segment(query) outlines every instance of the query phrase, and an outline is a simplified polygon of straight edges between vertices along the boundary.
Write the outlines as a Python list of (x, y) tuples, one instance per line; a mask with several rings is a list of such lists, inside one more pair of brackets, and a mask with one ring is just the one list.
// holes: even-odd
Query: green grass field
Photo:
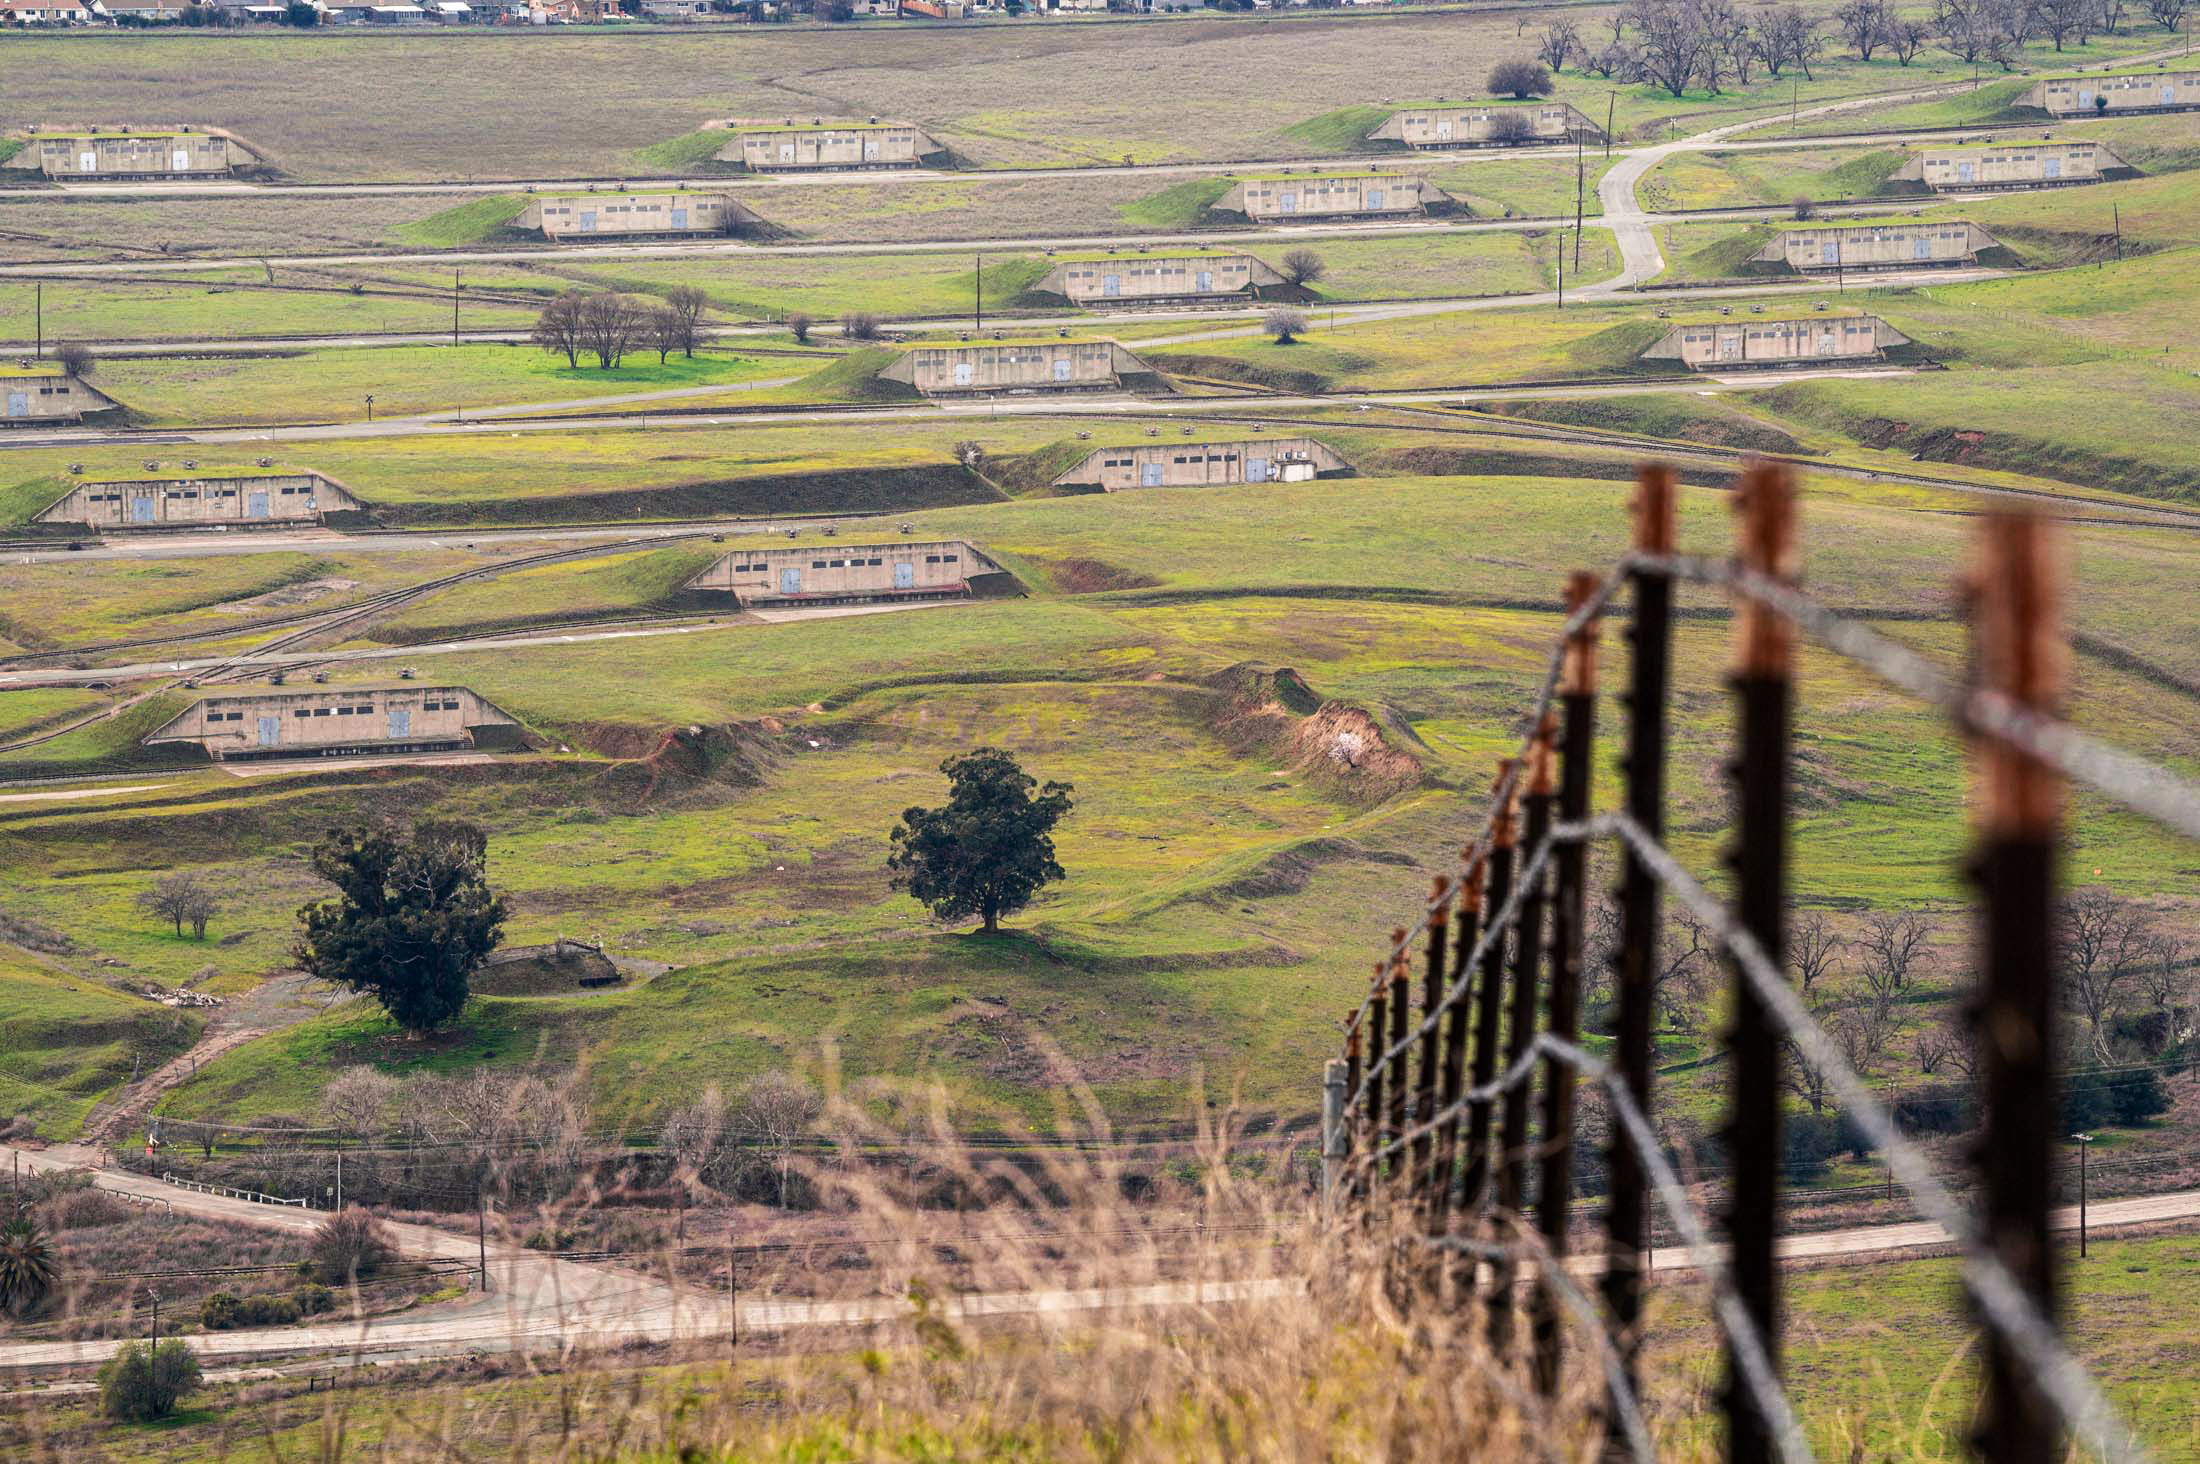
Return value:
[(155, 1065), (189, 1046), (204, 1021), (197, 1013), (173, 1011), (68, 971), (62, 962), (43, 960), (0, 942), (0, 1114), (28, 1117), (42, 1136), (61, 1137), (74, 1133), (92, 1105), (131, 1077), (134, 1056)]

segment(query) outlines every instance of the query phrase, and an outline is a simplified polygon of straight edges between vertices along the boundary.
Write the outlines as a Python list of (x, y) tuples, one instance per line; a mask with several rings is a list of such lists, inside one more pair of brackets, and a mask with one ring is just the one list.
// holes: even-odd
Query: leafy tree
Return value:
[(171, 1339), (155, 1346), (127, 1341), (98, 1372), (100, 1407), (105, 1416), (122, 1421), (141, 1422), (167, 1417), (181, 1399), (200, 1385), (202, 1375), (199, 1360), (186, 1343), (179, 1339)]
[(1500, 61), (1490, 72), (1487, 84), (1489, 92), (1495, 96), (1510, 95), (1521, 100), (1533, 96), (1549, 96), (1554, 88), (1550, 71), (1539, 61), (1526, 60)]
[(1310, 327), (1307, 318), (1301, 311), (1280, 308), (1269, 311), (1263, 321), (1263, 328), (1278, 345), (1291, 345)]
[(283, 17), (283, 23), (298, 28), (310, 28), (318, 25), (320, 20), (320, 11), (308, 0), (290, 0)]
[(393, 1019), (412, 1034), (433, 1030), (455, 1019), (467, 1000), (470, 977), (499, 941), (507, 907), (489, 889), (485, 878), (486, 834), (471, 825), (429, 823), (404, 834), (390, 826), (333, 830), (311, 853), (313, 872), (338, 887), (341, 898), (302, 906), (299, 916), (303, 931), (293, 957), (308, 975), (374, 996)]
[(986, 748), (947, 759), (940, 767), (950, 780), (950, 802), (939, 808), (909, 807), (890, 836), (894, 847), (888, 861), (896, 886), (929, 906), (938, 919), (952, 920), (979, 913), (987, 933), (998, 932), (1000, 917), (1023, 908), (1043, 885), (1066, 877), (1056, 858), (1050, 830), (1071, 810), (1071, 785), (1049, 781), (1034, 799), (1035, 782), (1004, 749)]
[(58, 1270), (47, 1238), (41, 1227), (29, 1216), (20, 1214), (0, 1226), (0, 1312), (20, 1316), (35, 1308), (50, 1292)]

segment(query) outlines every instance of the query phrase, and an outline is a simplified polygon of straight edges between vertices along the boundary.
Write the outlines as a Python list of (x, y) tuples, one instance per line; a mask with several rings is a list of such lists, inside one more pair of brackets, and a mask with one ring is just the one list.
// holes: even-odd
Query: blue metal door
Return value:
[(408, 738), (411, 734), (410, 708), (393, 707), (388, 710), (387, 719), (388, 737), (393, 740)]
[(132, 496), (130, 505), (131, 509), (131, 522), (136, 523), (150, 523), (155, 521), (157, 505), (155, 499), (149, 494)]
[(9, 391), (6, 400), (7, 416), (12, 417), (26, 417), (29, 412), (29, 394), (23, 391)]
[(257, 491), (249, 494), (247, 502), (247, 517), (255, 519), (267, 519), (270, 515), (269, 494), (264, 491)]
[(1298, 197), (1296, 193), (1287, 192), (1280, 195), (1279, 200), (1279, 211), (1286, 213), (1296, 212), (1298, 205)]
[(274, 747), (279, 745), (281, 724), (279, 716), (258, 716), (257, 721), (257, 744), (262, 747)]
[(2056, 158), (2044, 159), (2044, 176), (2048, 179), (2057, 179), (2061, 177), (2061, 160)]
[(1121, 291), (1120, 275), (1110, 274), (1102, 277), (1102, 292), (1105, 297), (1120, 297)]
[(1838, 262), (1838, 256), (1839, 245), (1833, 241), (1822, 244), (1821, 251), (1822, 264), (1834, 264)]
[(1164, 467), (1160, 462), (1142, 464), (1142, 486), (1152, 487), (1162, 485), (1164, 480)]
[(1970, 183), (1974, 181), (1975, 168), (1973, 162), (1963, 161), (1958, 163), (1958, 183)]
[(1246, 482), (1264, 482), (1268, 480), (1269, 460), (1264, 457), (1247, 457), (1246, 462)]
[(1385, 192), (1381, 189), (1370, 188), (1366, 194), (1366, 206), (1370, 209), (1382, 209), (1385, 205)]
[(1913, 258), (1919, 260), (1927, 260), (1931, 258), (1932, 246), (1929, 238), (1920, 237), (1913, 241)]
[(799, 594), (802, 589), (801, 569), (789, 567), (781, 569), (779, 590), (783, 594)]
[(671, 227), (682, 229), (688, 227), (688, 210), (684, 207), (676, 207), (671, 210)]
[(896, 562), (893, 567), (893, 586), (898, 590), (913, 589), (915, 580), (915, 566), (913, 562)]
[(597, 230), (597, 214), (593, 211), (583, 211), (580, 216), (580, 228), (582, 232), (593, 232)]

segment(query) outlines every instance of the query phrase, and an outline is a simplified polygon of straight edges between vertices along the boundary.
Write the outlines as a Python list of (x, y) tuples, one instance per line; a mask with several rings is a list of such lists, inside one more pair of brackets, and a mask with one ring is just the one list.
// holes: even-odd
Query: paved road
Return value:
[[(186, 1339), (202, 1357), (217, 1360), (304, 1353), (431, 1355), (469, 1352), (604, 1347), (640, 1340), (710, 1341), (725, 1337), (730, 1315), (726, 1297), (677, 1287), (633, 1271), (561, 1261), (502, 1245), (487, 1248), (490, 1295), (428, 1315), (203, 1334)], [(1305, 1284), (1297, 1277), (1267, 1277), (1218, 1282), (1168, 1282), (1129, 1287), (1019, 1290), (943, 1298), (940, 1310), (952, 1317), (1058, 1315), (1190, 1305), (1261, 1302), (1296, 1294)], [(761, 1298), (740, 1301), (737, 1311), (742, 1334), (800, 1329), (860, 1327), (907, 1318), (907, 1303), (896, 1294), (821, 1301)], [(1795, 1260), (1891, 1258), (1948, 1244), (1948, 1235), (1932, 1224), (1912, 1223), (1837, 1230), (1787, 1239), (1780, 1254)], [(324, 1217), (185, 1191), (111, 1168), (97, 1173), (98, 1187), (166, 1199), (179, 1211), (292, 1230), (310, 1230)], [(2091, 1205), (2089, 1224), (2096, 1231), (2200, 1218), (2200, 1190)], [(0, 1369), (47, 1371), (99, 1362), (117, 1346), (109, 1340), (0, 1343)], [(478, 1253), (474, 1238), (419, 1226), (395, 1226), (396, 1240), (406, 1256), (473, 1264)], [(1670, 1248), (1650, 1258), (1654, 1272), (1690, 1270), (1694, 1253)], [(23, 1153), (29, 1168), (58, 1168), (70, 1155)], [(2057, 1230), (2075, 1229), (2075, 1211), (2065, 1210), (2053, 1217)], [(16, 1152), (0, 1149), (0, 1163)]]

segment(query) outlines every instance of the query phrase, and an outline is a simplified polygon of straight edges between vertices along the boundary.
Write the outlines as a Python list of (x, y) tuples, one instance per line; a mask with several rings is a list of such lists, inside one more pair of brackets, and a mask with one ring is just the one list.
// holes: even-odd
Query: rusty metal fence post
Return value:
[[(1467, 1044), (1473, 1012), (1469, 991), (1464, 991), (1446, 1013), (1437, 1109), (1448, 1115), (1437, 1130), (1429, 1195), (1428, 1232), (1432, 1237), (1446, 1234), (1449, 1228), (1452, 1197), (1456, 1179), (1461, 1116), (1455, 1111), (1464, 1090)], [(1453, 943), (1453, 960), (1448, 980), (1456, 987), (1467, 975), (1470, 958), (1479, 935), (1486, 862), (1478, 859), (1466, 872), (1460, 887)]]
[[(1548, 863), (1538, 868), (1522, 894), (1515, 934), (1505, 1059), (1508, 1072), (1522, 1060), (1533, 1042), (1536, 1026), (1536, 991), (1542, 958), (1549, 880)], [(1517, 1224), (1523, 1209), (1532, 1086), (1524, 1077), (1506, 1090), (1495, 1163), (1497, 1208), (1501, 1224)], [(1547, 715), (1536, 730), (1526, 765), (1525, 852), (1530, 861), (1549, 835), (1554, 790), (1555, 720)], [(1503, 1355), (1511, 1344), (1514, 1321), (1514, 1282), (1518, 1268), (1508, 1256), (1493, 1261), (1491, 1289), (1488, 1299), (1488, 1335), (1493, 1351)]]
[[(1592, 616), (1566, 640), (1558, 688), (1561, 710), (1557, 817), (1562, 824), (1578, 825), (1588, 817), (1593, 771), (1599, 617)], [(1569, 1045), (1578, 1039), (1585, 942), (1587, 846), (1578, 836), (1560, 844), (1553, 850), (1554, 894), (1550, 971), (1545, 1031)], [(1543, 1099), (1538, 1217), (1548, 1267), (1562, 1264), (1569, 1251), (1576, 1074), (1571, 1062), (1547, 1055), (1543, 1067)], [(1557, 1283), (1544, 1274), (1532, 1297), (1533, 1379), (1545, 1397), (1556, 1396), (1562, 1361)], [(1576, 573), (1566, 588), (1569, 617), (1583, 611), (1602, 589), (1595, 574)]]
[[(1622, 767), (1628, 815), (1655, 841), (1663, 842), (1673, 580), (1669, 572), (1638, 565), (1631, 571), (1630, 684), (1623, 698), (1629, 724)], [(1661, 890), (1652, 872), (1631, 845), (1625, 848), (1620, 900), (1621, 939), (1615, 962), (1616, 999), (1614, 1069), (1640, 1111), (1650, 1113)], [(1619, 1376), (1614, 1385), (1637, 1391), (1647, 1227), (1647, 1180), (1642, 1159), (1614, 1124), (1607, 1150), (1606, 1268), (1602, 1287), (1611, 1326)], [(1640, 472), (1634, 505), (1633, 548), (1641, 555), (1670, 556), (1674, 550), (1675, 480), (1671, 469), (1651, 464)], [(1606, 1457), (1632, 1457), (1615, 1407), (1606, 1409)]]
[[(1353, 1096), (1358, 1093), (1363, 1075), (1362, 1036), (1363, 1017), (1357, 1012), (1348, 1020), (1345, 1054), (1346, 1074), (1345, 1095), (1346, 1110), (1342, 1120), (1343, 1142), (1348, 1160), (1356, 1147), (1363, 1147), (1367, 1136), (1361, 1129), (1358, 1116), (1351, 1108)], [(1345, 1194), (1356, 1197), (1365, 1195), (1364, 1173), (1360, 1163), (1348, 1161), (1345, 1171)]]
[[(1494, 1079), (1499, 1050), (1506, 934), (1498, 931), (1487, 943), (1478, 973), (1471, 1083), (1479, 1091)], [(1517, 839), (1515, 761), (1501, 761), (1496, 786), (1504, 798), (1492, 814), (1491, 845), (1484, 905), (1493, 922), (1511, 898)], [(1488, 1185), (1493, 1102), (1480, 1098), (1469, 1106), (1465, 1161), (1460, 1202), (1462, 1210), (1471, 1213), (1483, 1203)]]
[[(2056, 1265), (2048, 1228), (2059, 1091), (2054, 1069), (2052, 940), (2058, 886), (2057, 847), (2064, 792), (2060, 775), (1996, 738), (1973, 740), (1978, 844), (1972, 872), (1982, 900), (1979, 932), (1980, 986), (1973, 1003), (1985, 1104), (1984, 1130), (1977, 1157), (1984, 1185), (1983, 1226), (1986, 1243), (2048, 1318), (2056, 1316)], [(2038, 714), (2054, 714), (2064, 680), (2059, 543), (2051, 525), (2033, 515), (1999, 514), (1984, 522), (1973, 581), (1975, 663), (1984, 689)], [(2005, 1339), (1989, 1331), (1986, 1352), (1986, 1393), (1975, 1436), (1976, 1451), (1994, 1464), (2046, 1464), (2065, 1455), (2060, 1427), (2043, 1391), (2032, 1382)]]
[[(1444, 959), (1447, 953), (1452, 886), (1448, 877), (1436, 877), (1431, 893), (1426, 933), (1425, 971), (1422, 1010), (1423, 1023), (1415, 1076), (1415, 1095), (1412, 1118), (1414, 1128), (1426, 1128), (1434, 1117), (1437, 1076), (1438, 1031), (1445, 985)], [(1411, 1145), (1410, 1183), (1416, 1203), (1426, 1209), (1432, 1176), (1430, 1165), (1433, 1134), (1425, 1131)]]
[[(1386, 1088), (1389, 1104), (1384, 1141), (1386, 1145), (1403, 1137), (1409, 1121), (1409, 1098), (1408, 1089), (1410, 1050), (1402, 1047), (1407, 1037), (1411, 1013), (1410, 988), (1410, 968), (1405, 949), (1407, 933), (1402, 927), (1392, 931), (1392, 954), (1389, 964), (1389, 1013), (1391, 1025), (1385, 1051), (1396, 1053), (1389, 1060), (1389, 1073)], [(1405, 1156), (1400, 1154), (1390, 1158), (1389, 1167), (1393, 1180), (1405, 1171)]]
[[(1783, 965), (1788, 846), (1787, 794), (1792, 723), (1795, 628), (1787, 617), (1743, 593), (1736, 598), (1734, 688), (1739, 706), (1738, 840), (1728, 858), (1736, 880), (1736, 915), (1775, 965)], [(1780, 1369), (1780, 1312), (1775, 1250), (1779, 1229), (1778, 1190), (1782, 1162), (1781, 1033), (1772, 1013), (1740, 968), (1731, 958), (1732, 1016), (1726, 1039), (1730, 1058), (1730, 1120), (1726, 1131), (1730, 1176), (1725, 1221), (1733, 1287), (1777, 1377)], [(1758, 461), (1746, 468), (1735, 503), (1737, 557), (1743, 568), (1782, 583), (1793, 583), (1797, 573), (1794, 475), (1786, 466)], [(1728, 1335), (1723, 1400), (1728, 1422), (1728, 1457), (1740, 1464), (1759, 1464), (1774, 1457), (1773, 1431), (1743, 1373), (1735, 1341)]]
[(1379, 962), (1375, 964), (1372, 993), (1368, 1004), (1365, 1094), (1361, 1126), (1367, 1137), (1360, 1167), (1365, 1193), (1372, 1195), (1380, 1184), (1382, 1162), (1380, 1153), (1387, 1136), (1384, 1131), (1386, 1065), (1382, 1059), (1388, 1041), (1386, 965)]

